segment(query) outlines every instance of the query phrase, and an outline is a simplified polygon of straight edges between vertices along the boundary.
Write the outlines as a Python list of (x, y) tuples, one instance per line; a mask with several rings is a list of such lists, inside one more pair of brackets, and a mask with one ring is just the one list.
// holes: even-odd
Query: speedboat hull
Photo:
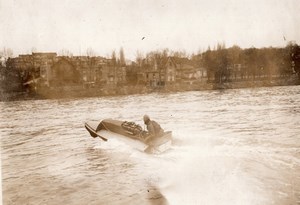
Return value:
[[(136, 124), (132, 122), (123, 121), (110, 119), (106, 119), (98, 123), (85, 123), (85, 127), (88, 131), (92, 137), (100, 137), (102, 140), (107, 141), (111, 138), (116, 138), (120, 139), (126, 143), (130, 144), (145, 152), (150, 153), (160, 153), (165, 151), (171, 147), (172, 141), (172, 131), (166, 131), (162, 137), (154, 138), (150, 142), (148, 136), (149, 136), (148, 132), (144, 131), (141, 126)], [(106, 132), (113, 133), (113, 135), (106, 134), (108, 133)]]

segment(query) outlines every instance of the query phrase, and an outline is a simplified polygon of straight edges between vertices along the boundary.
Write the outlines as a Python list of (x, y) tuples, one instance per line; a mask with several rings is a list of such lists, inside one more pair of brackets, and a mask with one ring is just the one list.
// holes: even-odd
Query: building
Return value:
[(151, 87), (155, 87), (168, 85), (172, 85), (176, 80), (176, 70), (177, 66), (170, 56), (166, 59), (162, 59), (158, 62), (154, 62), (151, 66), (151, 64), (146, 64), (145, 63), (144, 68), (146, 70), (138, 72), (137, 77), (138, 75), (138, 82), (142, 82), (146, 85)]
[(144, 64), (143, 71), (138, 72), (137, 77), (138, 75), (138, 81), (139, 83), (143, 82), (144, 84), (152, 87), (163, 86), (171, 86), (177, 84), (188, 84), (190, 85), (198, 82), (207, 81), (207, 71), (205, 68), (195, 65), (193, 62), (186, 58), (166, 57), (168, 58), (163, 59), (158, 62), (154, 62), (152, 65)]
[(205, 68), (201, 67), (195, 63), (190, 60), (186, 58), (176, 58), (173, 60), (177, 63), (176, 76), (176, 82), (190, 85), (198, 82), (202, 82), (207, 81), (207, 71)]
[(54, 65), (57, 60), (57, 54), (52, 52), (50, 53), (33, 52), (31, 56), (31, 61), (32, 67), (35, 72), (39, 72), (39, 76), (34, 76), (36, 77), (40, 77), (42, 82), (43, 82), (47, 85), (49, 85), (49, 81), (51, 80), (51, 74), (50, 76), (51, 71), (51, 67)]
[(126, 66), (113, 65), (112, 60), (101, 57), (77, 56), (71, 57), (59, 56), (55, 53), (37, 53), (33, 52), (32, 54), (21, 55), (8, 61), (8, 66), (19, 71), (23, 81), (26, 85), (34, 83), (40, 86), (45, 86), (49, 87), (54, 86), (68, 86), (81, 84), (85, 86), (99, 86), (107, 84), (122, 84), (126, 82)]
[(75, 85), (80, 83), (81, 81), (80, 72), (78, 68), (67, 58), (63, 57), (60, 57), (58, 61), (51, 66), (51, 69), (49, 69), (48, 74), (49, 84), (52, 86), (60, 86)]

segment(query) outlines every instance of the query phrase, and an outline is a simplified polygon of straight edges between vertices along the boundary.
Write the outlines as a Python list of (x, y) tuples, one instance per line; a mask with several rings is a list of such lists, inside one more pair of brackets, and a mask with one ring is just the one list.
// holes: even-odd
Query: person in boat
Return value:
[(161, 127), (156, 121), (152, 120), (149, 119), (151, 118), (147, 115), (143, 115), (145, 116), (143, 117), (144, 123), (147, 127), (147, 132), (148, 130), (149, 136), (148, 135), (147, 140), (148, 142), (152, 140), (153, 139), (161, 137), (164, 135), (164, 131)]

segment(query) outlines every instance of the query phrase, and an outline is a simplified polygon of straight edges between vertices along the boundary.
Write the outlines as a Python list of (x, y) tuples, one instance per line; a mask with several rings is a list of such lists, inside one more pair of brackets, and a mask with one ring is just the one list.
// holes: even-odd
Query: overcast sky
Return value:
[(235, 44), (243, 48), (254, 46), (254, 47), (285, 46), (288, 41), (295, 41), (300, 44), (300, 5), (299, 0), (0, 0), (0, 50), (4, 47), (13, 49), (15, 55), (31, 52), (32, 48), (43, 52), (50, 51), (59, 53), (61, 49), (67, 49), (75, 55), (85, 55), (87, 48), (91, 48), (99, 55), (106, 57), (110, 56), (113, 50), (119, 51), (120, 47), (124, 49), (126, 58), (135, 59), (137, 49), (143, 53), (153, 50), (168, 48), (172, 50), (184, 50), (188, 53), (197, 52), (204, 49), (206, 50), (209, 45), (213, 48), (218, 42), (225, 43), (227, 48)]

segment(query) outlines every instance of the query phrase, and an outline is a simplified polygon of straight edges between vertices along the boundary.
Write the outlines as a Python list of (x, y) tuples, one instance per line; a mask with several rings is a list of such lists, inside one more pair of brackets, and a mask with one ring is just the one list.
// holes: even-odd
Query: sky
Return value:
[(144, 54), (148, 52), (167, 48), (174, 51), (184, 51), (188, 54), (196, 53), (206, 50), (208, 46), (212, 48), (219, 43), (225, 43), (226, 47), (237, 45), (243, 48), (254, 47), (284, 47), (289, 40), (300, 44), (300, 5), (299, 0), (0, 0), (0, 48), (11, 48), (15, 55), (29, 53), (33, 51), (61, 53), (62, 49), (70, 51), (74, 55), (86, 55), (88, 49), (92, 49), (97, 56), (110, 57), (113, 50), (117, 52), (123, 47), (126, 59), (134, 60), (138, 52)]

